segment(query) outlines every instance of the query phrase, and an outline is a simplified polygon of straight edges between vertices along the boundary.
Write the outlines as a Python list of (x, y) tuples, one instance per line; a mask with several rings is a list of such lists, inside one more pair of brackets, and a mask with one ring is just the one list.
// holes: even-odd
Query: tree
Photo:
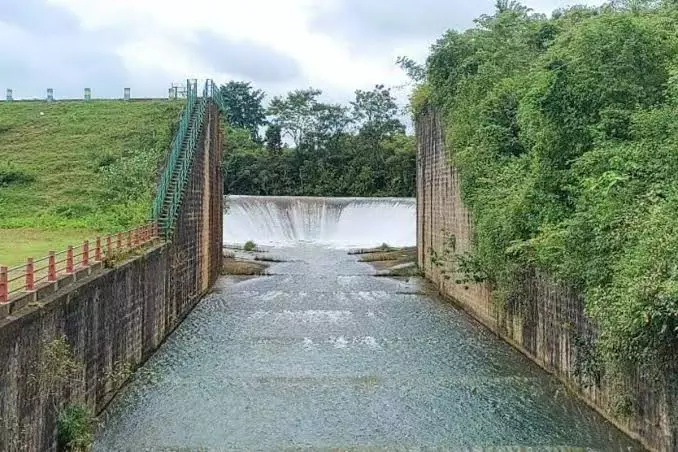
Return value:
[(278, 153), (282, 150), (283, 146), (282, 137), (282, 131), (280, 126), (276, 124), (272, 124), (268, 126), (265, 134), (266, 148), (272, 153)]
[(421, 82), (425, 79), (426, 73), (426, 68), (409, 57), (405, 56), (399, 56), (396, 61), (396, 64), (407, 74), (410, 79), (416, 83)]
[(337, 104), (332, 104), (316, 103), (313, 108), (313, 116), (312, 126), (307, 136), (311, 140), (307, 140), (307, 144), (312, 144), (316, 149), (326, 146), (329, 141), (336, 138), (346, 131), (347, 127), (352, 121), (348, 114), (348, 108)]
[(531, 11), (531, 9), (523, 5), (519, 2), (515, 0), (496, 0), (495, 7), (496, 11), (500, 14), (509, 11), (517, 12), (522, 14)]
[(399, 113), (399, 108), (389, 88), (385, 88), (384, 85), (376, 85), (372, 91), (357, 90), (355, 93), (355, 100), (351, 103), (353, 111), (353, 115), (354, 119), (360, 126), (361, 133), (371, 135), (378, 139), (396, 133), (403, 133), (405, 128), (401, 121), (396, 117)]
[(579, 290), (599, 333), (592, 354), (604, 365), (605, 379), (634, 372), (649, 380), (664, 372), (672, 378), (676, 373), (675, 352), (678, 348), (678, 274), (675, 270), (675, 257), (678, 252), (678, 233), (675, 220), (678, 210), (678, 120), (675, 64), (678, 46), (678, 17), (666, 1), (620, 0), (595, 8), (576, 7), (556, 12), (551, 19), (533, 13), (511, 0), (497, 2), (497, 13), (477, 19), (475, 27), (462, 33), (449, 31), (433, 48), (426, 67), (426, 103), (440, 109), (444, 129), (459, 176), (464, 201), (472, 213), (474, 231), (472, 255), (450, 257), (458, 264), (458, 257), (471, 260), (470, 270), (458, 267), (470, 280), (480, 275), (503, 301), (521, 293), (520, 281), (526, 270), (549, 276)]
[(255, 90), (249, 82), (244, 82), (230, 81), (226, 85), (222, 85), (220, 89), (225, 102), (227, 111), (226, 114), (228, 125), (235, 128), (248, 130), (253, 141), (260, 142), (259, 132), (259, 128), (266, 124), (266, 115), (262, 103), (265, 96), (263, 90)]
[(284, 98), (278, 96), (273, 99), (268, 109), (268, 114), (273, 117), (272, 122), (281, 128), (283, 136), (286, 136), (292, 140), (295, 146), (298, 146), (309, 132), (313, 130), (315, 115), (315, 109), (318, 103), (317, 99), (322, 93), (322, 91), (311, 88), (303, 90), (296, 90), (291, 92)]
[(229, 127), (225, 135), (224, 144), (224, 156), (226, 157), (230, 154), (241, 151), (249, 151), (261, 149), (259, 143), (255, 142), (250, 135), (250, 131), (246, 129)]

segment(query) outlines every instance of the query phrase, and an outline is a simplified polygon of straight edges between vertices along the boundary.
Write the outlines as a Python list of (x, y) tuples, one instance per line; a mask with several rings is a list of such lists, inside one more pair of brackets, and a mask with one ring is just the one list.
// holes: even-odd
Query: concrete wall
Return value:
[[(123, 382), (116, 378), (116, 371), (127, 365), (135, 367), (144, 362), (190, 311), (216, 280), (219, 275), (222, 249), (222, 184), (220, 167), (222, 138), (217, 110), (210, 107), (208, 124), (205, 128), (182, 205), (175, 235), (170, 243), (158, 243), (141, 255), (130, 259), (114, 268), (102, 269), (54, 293), (0, 321), (0, 451), (51, 451), (56, 447), (56, 413), (59, 407), (68, 402), (84, 402), (95, 412), (100, 412), (114, 395)], [(85, 366), (82, 375), (49, 396), (39, 385), (41, 371), (39, 363), (44, 344), (64, 334), (73, 348), (75, 358)]]
[[(472, 218), (461, 199), (459, 173), (450, 163), (450, 150), (446, 150), (440, 116), (430, 109), (420, 114), (416, 125), (417, 141), (418, 261), (427, 278), (434, 282), (442, 293), (452, 298), (464, 309), (548, 371), (553, 373), (592, 406), (630, 435), (638, 439), (651, 449), (670, 451), (678, 450), (677, 401), (678, 395), (661, 382), (649, 386), (642, 377), (631, 374), (626, 382), (595, 381), (584, 373), (577, 372), (585, 363), (586, 344), (594, 343), (597, 335), (596, 326), (585, 316), (582, 296), (569, 288), (556, 284), (543, 275), (533, 274), (521, 282), (521, 294), (500, 305), (492, 301), (491, 293), (485, 285), (455, 283), (459, 278), (450, 262), (441, 266), (433, 263), (434, 257), (444, 255), (449, 248), (449, 237), (454, 235), (456, 252), (461, 254), (472, 249)], [(619, 400), (614, 394), (629, 392), (632, 409), (630, 415), (622, 416), (613, 407)]]

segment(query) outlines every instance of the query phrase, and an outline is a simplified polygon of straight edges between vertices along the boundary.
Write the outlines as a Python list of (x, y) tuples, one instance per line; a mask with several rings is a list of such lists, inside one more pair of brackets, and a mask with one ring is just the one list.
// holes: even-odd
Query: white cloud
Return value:
[[(169, 79), (182, 79), (188, 75), (208, 74), (222, 80), (237, 78), (239, 74), (226, 72), (210, 73), (209, 65), (199, 62), (188, 45), (200, 31), (207, 31), (228, 40), (256, 43), (293, 58), (302, 68), (301, 78), (295, 82), (297, 87), (313, 86), (325, 89), (331, 97), (343, 97), (359, 87), (366, 88), (378, 82), (393, 84), (401, 83), (404, 77), (393, 65), (394, 55), (387, 55), (382, 58), (352, 53), (348, 44), (309, 26), (315, 10), (314, 2), (306, 0), (270, 0), (230, 1), (192, 0), (190, 9), (185, 8), (186, 2), (173, 0), (49, 0), (53, 4), (62, 6), (78, 17), (83, 27), (91, 31), (105, 29), (124, 30), (124, 41), (120, 43), (116, 51), (130, 71), (142, 74), (149, 71), (165, 73)], [(200, 56), (213, 52), (216, 58), (222, 50), (216, 41), (212, 49), (201, 49)], [(268, 86), (277, 91), (287, 90), (291, 86)], [(201, 42), (202, 47), (210, 44)]]
[[(330, 100), (346, 101), (356, 89), (368, 89), (377, 83), (395, 86), (405, 84), (406, 78), (394, 64), (396, 56), (403, 54), (424, 59), (430, 45), (446, 27), (462, 27), (471, 25), (472, 19), (481, 13), (493, 11), (494, 0), (486, 0), (473, 3), (463, 0), (190, 0), (45, 0), (50, 7), (58, 7), (76, 17), (84, 34), (112, 33), (118, 38), (111, 51), (118, 56), (131, 80), (144, 80), (143, 87), (154, 77), (161, 86), (161, 93), (169, 83), (191, 77), (199, 78), (210, 77), (220, 81), (250, 77), (256, 86), (276, 94), (292, 89), (311, 86), (323, 89)], [(288, 61), (299, 70), (288, 69), (286, 77), (271, 76), (271, 65), (243, 64), (242, 58)], [(556, 0), (536, 0), (528, 3), (537, 11), (549, 11), (567, 3)], [(258, 78), (254, 72), (260, 69), (267, 71), (267, 76)], [(215, 40), (204, 40), (203, 36), (216, 36)], [(256, 49), (270, 49), (270, 55)], [(219, 64), (209, 62), (211, 54)], [(379, 52), (367, 51), (377, 45)]]

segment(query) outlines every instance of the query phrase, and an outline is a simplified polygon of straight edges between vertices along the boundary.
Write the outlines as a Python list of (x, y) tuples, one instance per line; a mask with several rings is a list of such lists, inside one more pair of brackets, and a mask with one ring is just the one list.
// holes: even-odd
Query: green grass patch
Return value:
[(51, 251), (60, 251), (65, 249), (70, 245), (76, 246), (86, 239), (92, 239), (96, 237), (97, 233), (89, 230), (43, 230), (22, 228), (20, 229), (10, 229), (0, 230), (0, 264), (12, 267), (21, 264), (25, 262), (26, 257), (32, 257), (36, 259), (46, 256)]
[[(40, 255), (53, 248), (61, 248), (72, 241), (93, 237), (93, 231), (110, 232), (126, 229), (147, 219), (157, 181), (183, 102), (164, 100), (143, 102), (105, 101), (55, 103), (33, 102), (0, 102), (0, 212), (0, 262), (11, 265), (32, 254)], [(21, 240), (15, 243), (17, 235)]]

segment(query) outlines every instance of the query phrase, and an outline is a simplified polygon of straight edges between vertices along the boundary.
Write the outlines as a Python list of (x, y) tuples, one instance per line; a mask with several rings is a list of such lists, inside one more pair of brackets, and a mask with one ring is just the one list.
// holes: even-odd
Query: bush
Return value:
[(3, 166), (5, 167), (0, 167), (0, 187), (7, 187), (13, 185), (27, 184), (35, 181), (35, 177), (27, 172), (9, 165)]
[(255, 251), (257, 247), (255, 243), (254, 242), (250, 240), (245, 243), (243, 247), (244, 250), (249, 252), (254, 251)]
[(90, 450), (93, 440), (93, 434), (94, 420), (88, 408), (82, 405), (76, 404), (65, 406), (59, 414), (57, 422), (57, 447), (59, 451), (82, 452)]
[(77, 381), (81, 381), (84, 373), (84, 365), (75, 358), (72, 346), (65, 336), (61, 336), (45, 342), (41, 348), (38, 363), (38, 367), (33, 377), (37, 379), (36, 383), (40, 385), (41, 389), (45, 395), (56, 397), (67, 385), (72, 384)]
[(118, 159), (116, 156), (109, 152), (107, 152), (100, 155), (94, 156), (93, 155), (93, 159), (96, 164), (96, 169), (99, 170), (102, 168), (110, 166), (115, 163)]

